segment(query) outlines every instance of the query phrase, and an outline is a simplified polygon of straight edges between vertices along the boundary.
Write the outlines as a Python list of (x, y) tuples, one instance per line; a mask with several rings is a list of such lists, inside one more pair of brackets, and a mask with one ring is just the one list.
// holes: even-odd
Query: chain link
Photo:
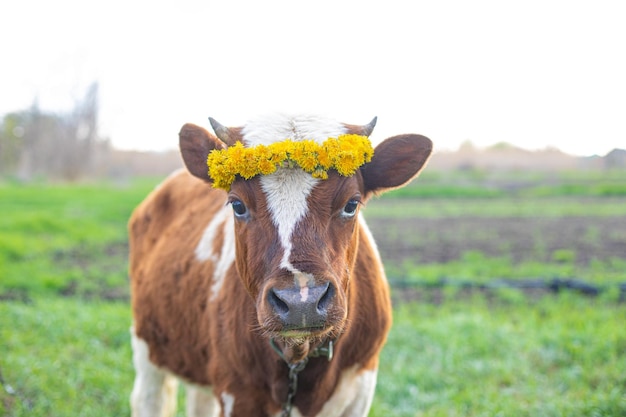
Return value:
[(290, 417), (293, 406), (293, 401), (298, 389), (298, 374), (305, 369), (306, 366), (310, 357), (315, 357), (326, 356), (330, 362), (333, 357), (333, 351), (334, 343), (331, 339), (326, 347), (321, 346), (317, 348), (301, 361), (294, 363), (289, 363), (282, 352), (275, 343), (274, 339), (270, 339), (270, 345), (286, 363), (289, 369), (289, 382), (287, 398), (282, 408), (281, 417)]
[(291, 415), (291, 411), (293, 407), (293, 400), (297, 392), (298, 386), (298, 375), (306, 366), (308, 362), (308, 358), (306, 358), (301, 361), (293, 364), (288, 364), (289, 370), (289, 386), (288, 393), (286, 401), (283, 406), (281, 417), (288, 417)]

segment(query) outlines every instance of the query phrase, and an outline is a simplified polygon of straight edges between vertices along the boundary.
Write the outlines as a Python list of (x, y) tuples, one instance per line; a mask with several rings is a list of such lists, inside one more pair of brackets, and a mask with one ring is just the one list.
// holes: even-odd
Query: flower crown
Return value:
[(333, 138), (328, 138), (321, 145), (312, 140), (294, 141), (290, 139), (268, 145), (258, 145), (247, 149), (240, 141), (225, 149), (211, 151), (207, 157), (208, 172), (213, 181), (213, 187), (229, 190), (232, 183), (238, 175), (245, 179), (249, 179), (258, 175), (267, 175), (273, 173), (280, 167), (287, 167), (292, 168), (297, 165), (306, 172), (311, 173), (314, 178), (328, 179), (328, 169), (334, 169), (343, 176), (352, 176), (360, 166), (371, 161), (374, 151), (370, 141), (366, 136), (351, 134), (346, 134)]

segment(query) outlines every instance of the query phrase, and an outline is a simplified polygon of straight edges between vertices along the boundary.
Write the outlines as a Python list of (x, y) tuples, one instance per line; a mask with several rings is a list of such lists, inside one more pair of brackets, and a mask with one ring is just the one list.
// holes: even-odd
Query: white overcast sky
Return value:
[(177, 147), (177, 132), (186, 121), (206, 126), (210, 115), (225, 125), (238, 125), (257, 115), (275, 111), (321, 113), (352, 124), (363, 124), (379, 116), (373, 140), (404, 132), (424, 133), (433, 140), (437, 149), (454, 149), (467, 140), (481, 147), (504, 141), (529, 149), (556, 147), (577, 155), (605, 154), (615, 147), (626, 148), (626, 1), (479, 1), (316, 0), (311, 2), (266, 0), (262, 1), (204, 0), (150, 1), (22, 0), (5, 2), (1, 9), (0, 36), (0, 114), (29, 107), (36, 96), (44, 109), (63, 111), (71, 108), (92, 81), (99, 81), (101, 104), (100, 130), (119, 148), (164, 150)]

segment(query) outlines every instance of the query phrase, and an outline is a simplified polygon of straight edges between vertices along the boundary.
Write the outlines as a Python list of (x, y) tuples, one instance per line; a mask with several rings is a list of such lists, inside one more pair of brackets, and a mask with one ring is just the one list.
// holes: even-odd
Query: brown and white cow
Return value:
[(421, 135), (408, 134), (391, 137), (376, 147), (371, 162), (362, 165), (353, 176), (341, 176), (331, 168), (326, 179), (319, 179), (297, 167), (279, 167), (276, 172), (247, 179), (238, 177), (227, 192), (211, 187), (212, 179), (207, 172), (207, 156), (213, 149), (225, 149), (239, 141), (248, 147), (290, 139), (294, 141), (309, 139), (318, 142), (347, 133), (369, 136), (376, 121), (364, 126), (343, 124), (322, 117), (276, 115), (252, 121), (241, 128), (226, 128), (211, 120), (216, 136), (197, 126), (186, 124), (179, 134), (181, 152), (187, 169), (171, 175), (136, 208), (129, 223), (133, 319), (132, 342), (136, 378), (131, 397), (132, 415), (152, 417), (174, 414), (178, 379), (187, 385), (187, 416), (274, 416), (290, 414), (294, 416), (365, 416), (370, 408), (376, 382), (378, 358), (391, 324), (391, 310), (388, 286), (376, 246), (359, 210), (372, 195), (406, 184), (418, 174), (431, 154), (432, 142)]

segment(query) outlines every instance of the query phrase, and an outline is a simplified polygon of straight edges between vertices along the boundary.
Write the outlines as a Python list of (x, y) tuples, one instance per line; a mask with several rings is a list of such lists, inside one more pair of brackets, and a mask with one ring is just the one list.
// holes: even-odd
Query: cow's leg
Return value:
[(173, 416), (176, 411), (176, 406), (178, 381), (175, 377), (151, 363), (149, 359), (149, 353), (147, 344), (136, 335), (131, 328), (131, 342), (133, 353), (133, 361), (136, 373), (133, 389), (130, 397), (132, 417), (166, 417)]
[(371, 406), (374, 395), (377, 377), (377, 369), (373, 370), (363, 371), (357, 376), (356, 376), (352, 382), (353, 386), (358, 387), (358, 393), (355, 397), (353, 402), (349, 406), (341, 415), (343, 417), (355, 417), (367, 415)]
[(377, 369), (360, 369), (357, 364), (351, 368), (344, 370), (341, 375), (334, 392), (323, 407), (319, 415), (329, 416), (356, 417), (366, 416), (370, 408), (374, 394), (377, 375)]
[(187, 417), (215, 417), (219, 416), (220, 410), (220, 406), (210, 387), (201, 387), (193, 385), (186, 385), (186, 413)]

